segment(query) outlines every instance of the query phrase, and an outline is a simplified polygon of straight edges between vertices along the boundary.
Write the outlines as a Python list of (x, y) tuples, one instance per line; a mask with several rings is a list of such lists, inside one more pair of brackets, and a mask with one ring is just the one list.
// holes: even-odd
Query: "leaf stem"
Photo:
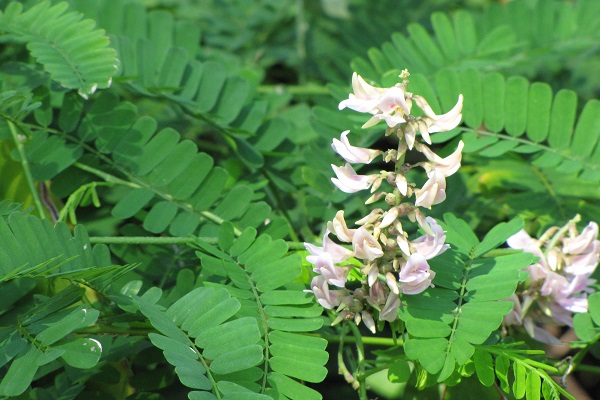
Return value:
[[(391, 338), (377, 337), (360, 337), (364, 345), (369, 345), (387, 347), (396, 347), (400, 345)], [(335, 335), (312, 333), (307, 333), (303, 335), (309, 336), (313, 336), (320, 337), (326, 339), (330, 343), (338, 343), (342, 340), (339, 336)], [(356, 343), (356, 338), (352, 336), (343, 338), (344, 342), (349, 343)]]
[(125, 327), (110, 325), (93, 325), (93, 326), (82, 328), (75, 331), (76, 334), (87, 334), (91, 335), (95, 334), (102, 335), (111, 335), (134, 336), (146, 336), (150, 333), (157, 333), (156, 329), (149, 327), (148, 328), (142, 327)]
[(25, 176), (28, 185), (33, 198), (33, 201), (37, 209), (41, 219), (46, 219), (45, 209), (42, 203), (33, 178), (31, 172), (30, 166), (27, 159), (23, 146), (19, 138), (17, 133), (16, 128), (12, 121), (6, 120), (9, 129), (17, 150)]
[(117, 237), (105, 236), (103, 237), (90, 237), (90, 243), (95, 244), (134, 244), (138, 245), (161, 244), (167, 245), (180, 244), (194, 244), (198, 238), (211, 244), (217, 244), (217, 238), (201, 237), (202, 238), (191, 237), (138, 237), (130, 236)]
[(141, 186), (129, 181), (124, 180), (116, 177), (103, 171), (78, 162), (75, 162), (74, 166), (84, 171), (99, 177), (105, 181), (111, 183), (115, 183), (134, 188), (140, 188)]

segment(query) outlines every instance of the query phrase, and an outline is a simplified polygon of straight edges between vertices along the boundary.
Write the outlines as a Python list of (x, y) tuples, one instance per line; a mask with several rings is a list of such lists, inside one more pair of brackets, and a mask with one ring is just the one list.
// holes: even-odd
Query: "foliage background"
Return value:
[[(442, 153), (462, 137), (466, 144), (463, 169), (449, 180), (448, 199), (433, 216), (451, 212), (467, 223), (454, 225), (483, 239), (491, 228), (519, 216), (531, 234), (564, 223), (578, 212), (584, 221), (599, 220), (600, 136), (598, 57), (600, 3), (593, 1), (367, 1), (363, 0), (97, 1), (70, 1), (53, 9), (45, 2), (23, 1), (24, 12), (0, 0), (2, 40), (0, 76), (0, 194), (1, 234), (0, 367), (0, 393), (25, 398), (180, 398), (193, 389), (201, 399), (212, 383), (194, 381), (195, 376), (215, 376), (224, 398), (247, 398), (283, 393), (292, 398), (319, 398), (315, 391), (303, 392), (305, 381), (325, 398), (351, 398), (357, 394), (336, 373), (336, 346), (345, 333), (327, 326), (329, 320), (302, 290), (310, 279), (310, 268), (303, 262), (300, 241), (315, 242), (337, 209), (344, 209), (349, 220), (366, 214), (362, 199), (333, 190), (330, 163), (339, 163), (328, 144), (346, 128), (358, 134), (362, 117), (337, 110), (337, 103), (347, 96), (353, 70), (379, 85), (392, 85), (403, 68), (411, 70), (411, 91), (424, 94), (437, 112), (449, 109), (459, 92), (465, 95), (463, 128), (433, 137)], [(202, 335), (233, 321), (240, 325), (225, 325), (234, 338), (249, 337), (230, 349)], [(444, 388), (446, 400), (469, 388), (478, 397), (490, 395), (474, 378), (465, 379), (455, 392)], [(381, 127), (364, 132), (356, 145), (386, 148)], [(378, 391), (408, 390), (405, 397), (431, 395), (440, 389), (430, 383), (426, 393), (371, 381)], [(224, 366), (198, 365), (198, 360), (214, 360), (229, 353), (248, 363), (241, 367), (224, 358)], [(585, 350), (595, 354), (595, 325), (589, 322)], [(192, 315), (183, 310), (203, 304), (223, 305), (207, 317), (210, 308)], [(50, 203), (56, 206), (60, 222), (54, 228)], [(192, 346), (196, 352), (188, 355), (177, 342)], [(82, 21), (78, 12), (96, 23)], [(414, 373), (407, 388), (416, 385)], [(103, 351), (89, 351), (100, 343)]]

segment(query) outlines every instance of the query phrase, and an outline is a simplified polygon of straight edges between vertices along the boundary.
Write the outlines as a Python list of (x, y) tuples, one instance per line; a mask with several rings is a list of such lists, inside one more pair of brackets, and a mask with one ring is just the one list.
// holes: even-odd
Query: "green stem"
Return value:
[(283, 93), (287, 92), (293, 95), (298, 96), (319, 96), (330, 95), (329, 90), (325, 87), (312, 84), (307, 85), (263, 85), (258, 87), (257, 90), (258, 93), (264, 93), (268, 94), (275, 93)]
[[(394, 343), (394, 340), (391, 338), (377, 337), (361, 337), (361, 340), (364, 345), (370, 345), (384, 347), (398, 347), (398, 342)], [(318, 334), (304, 334), (310, 336), (315, 336), (320, 337), (326, 339), (330, 343), (338, 343), (342, 340), (338, 335)], [(343, 342), (350, 343), (356, 343), (356, 338), (352, 336), (350, 337), (345, 337)]]
[(346, 336), (346, 329), (342, 328), (339, 337), (339, 343), (337, 356), (338, 366), (339, 373), (342, 374), (347, 383), (351, 384), (351, 385), (356, 391), (359, 387), (359, 383), (347, 367), (344, 361), (344, 344)]
[[(357, 370), (354, 376), (360, 377), (364, 377), (365, 369), (365, 356), (364, 347), (361, 334), (356, 324), (352, 322), (348, 322), (347, 326), (348, 325), (352, 331), (354, 337), (356, 341), (357, 355), (357, 362), (358, 360)], [(366, 385), (364, 381), (361, 381), (358, 389), (359, 391), (359, 398), (362, 400), (367, 400)]]
[(297, 55), (299, 60), (298, 67), (298, 81), (300, 84), (304, 84), (306, 80), (305, 68), (306, 50), (305, 42), (306, 32), (307, 28), (306, 23), (304, 16), (304, 0), (296, 0), (296, 45)]
[(269, 182), (268, 185), (268, 189), (267, 193), (271, 195), (275, 203), (276, 203), (284, 218), (287, 220), (290, 227), (289, 232), (291, 239), (295, 242), (299, 242), (300, 239), (295, 230), (293, 224), (286, 207), (279, 193), (272, 180), (269, 172), (265, 168), (261, 168), (261, 173), (266, 177)]
[(600, 374), (600, 366), (591, 365), (583, 364), (579, 364), (575, 369), (576, 371), (587, 372), (595, 373), (596, 374)]
[(31, 172), (30, 166), (27, 158), (22, 144), (18, 136), (15, 125), (11, 121), (7, 120), (7, 123), (20, 158), (21, 164), (22, 165), (26, 180), (33, 198), (33, 201), (37, 209), (41, 219), (46, 219), (45, 209), (42, 203), (40, 198), (34, 181)]
[(600, 339), (600, 334), (598, 334), (580, 350), (574, 355), (572, 360), (570, 364), (570, 369), (573, 370), (580, 370), (580, 364), (583, 359), (588, 352), (592, 345), (596, 344)]
[[(179, 244), (194, 244), (198, 238), (199, 239), (210, 244), (217, 244), (217, 238), (211, 237), (175, 237), (131, 236), (125, 236), (121, 237), (117, 236), (94, 236), (89, 238), (92, 244), (131, 244), (139, 245), (160, 244), (168, 245)], [(304, 243), (300, 242), (286, 242), (290, 251), (305, 250)]]
[(216, 244), (218, 239), (205, 237), (200, 238), (190, 237), (117, 237), (112, 237), (90, 237), (90, 243), (95, 244), (133, 244), (138, 245), (161, 244), (167, 245), (180, 244), (191, 244), (195, 243), (197, 239), (200, 239), (211, 244)]
[(544, 255), (547, 259), (550, 251), (554, 248), (556, 244), (564, 235), (570, 227), (571, 223), (575, 224), (581, 220), (581, 216), (578, 214), (566, 224), (554, 235), (549, 243), (546, 247), (546, 252), (545, 250)]
[(103, 179), (103, 180), (107, 182), (119, 184), (130, 187), (135, 188), (139, 188), (142, 187), (136, 184), (116, 177), (103, 171), (78, 162), (73, 165), (82, 170), (99, 177)]
[(109, 325), (93, 325), (93, 326), (82, 328), (75, 331), (76, 334), (81, 334), (92, 335), (96, 334), (101, 335), (112, 335), (135, 336), (146, 336), (150, 333), (155, 333), (157, 329), (149, 328), (124, 327)]

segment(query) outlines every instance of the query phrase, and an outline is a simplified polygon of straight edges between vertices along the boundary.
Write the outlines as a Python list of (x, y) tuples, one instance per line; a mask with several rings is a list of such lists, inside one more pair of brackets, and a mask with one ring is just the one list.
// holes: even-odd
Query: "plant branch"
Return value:
[(18, 136), (15, 125), (9, 120), (5, 120), (8, 126), (19, 156), (26, 180), (32, 196), (36, 209), (37, 209), (41, 219), (46, 219), (45, 209), (42, 203), (33, 178), (31, 172), (30, 166), (27, 159), (23, 146)]

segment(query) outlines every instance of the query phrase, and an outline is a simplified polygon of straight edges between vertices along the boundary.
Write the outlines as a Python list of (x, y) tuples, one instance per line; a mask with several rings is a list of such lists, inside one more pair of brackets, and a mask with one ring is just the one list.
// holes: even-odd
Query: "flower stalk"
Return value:
[[(345, 221), (344, 210), (339, 210), (332, 221), (328, 221), (321, 247), (304, 243), (310, 254), (307, 258), (317, 275), (312, 279), (309, 290), (323, 307), (338, 313), (332, 325), (348, 320), (358, 325), (362, 322), (373, 333), (382, 328), (385, 321), (392, 323), (397, 320), (402, 296), (420, 293), (432, 286), (435, 273), (427, 262), (450, 248), (445, 242), (445, 233), (435, 219), (425, 215), (424, 210), (443, 202), (446, 197), (446, 179), (457, 171), (461, 164), (462, 140), (450, 156), (443, 158), (434, 153), (425, 143), (431, 144), (430, 134), (454, 129), (461, 121), (462, 94), (456, 105), (448, 114), (436, 115), (424, 98), (407, 91), (409, 73), (403, 70), (400, 83), (390, 88), (373, 87), (355, 73), (352, 79), (353, 93), (339, 104), (339, 110), (346, 108), (372, 115), (362, 127), (370, 127), (383, 121), (388, 125), (384, 135), (398, 139), (397, 145), (385, 150), (356, 147), (350, 143), (348, 130), (341, 133), (340, 139), (333, 139), (332, 149), (347, 162), (342, 166), (331, 165), (336, 177), (332, 178), (334, 185), (343, 192), (352, 193), (368, 190), (371, 194), (364, 204), (374, 204), (371, 212), (351, 226)], [(358, 173), (355, 164), (368, 165), (381, 156), (392, 168), (364, 175)], [(415, 238), (403, 229), (407, 219), (418, 224), (425, 234)], [(409, 171), (423, 169), (428, 180), (419, 188)], [(424, 161), (411, 164), (405, 162), (408, 151), (420, 153)], [(411, 115), (414, 102), (423, 112), (423, 116)]]

